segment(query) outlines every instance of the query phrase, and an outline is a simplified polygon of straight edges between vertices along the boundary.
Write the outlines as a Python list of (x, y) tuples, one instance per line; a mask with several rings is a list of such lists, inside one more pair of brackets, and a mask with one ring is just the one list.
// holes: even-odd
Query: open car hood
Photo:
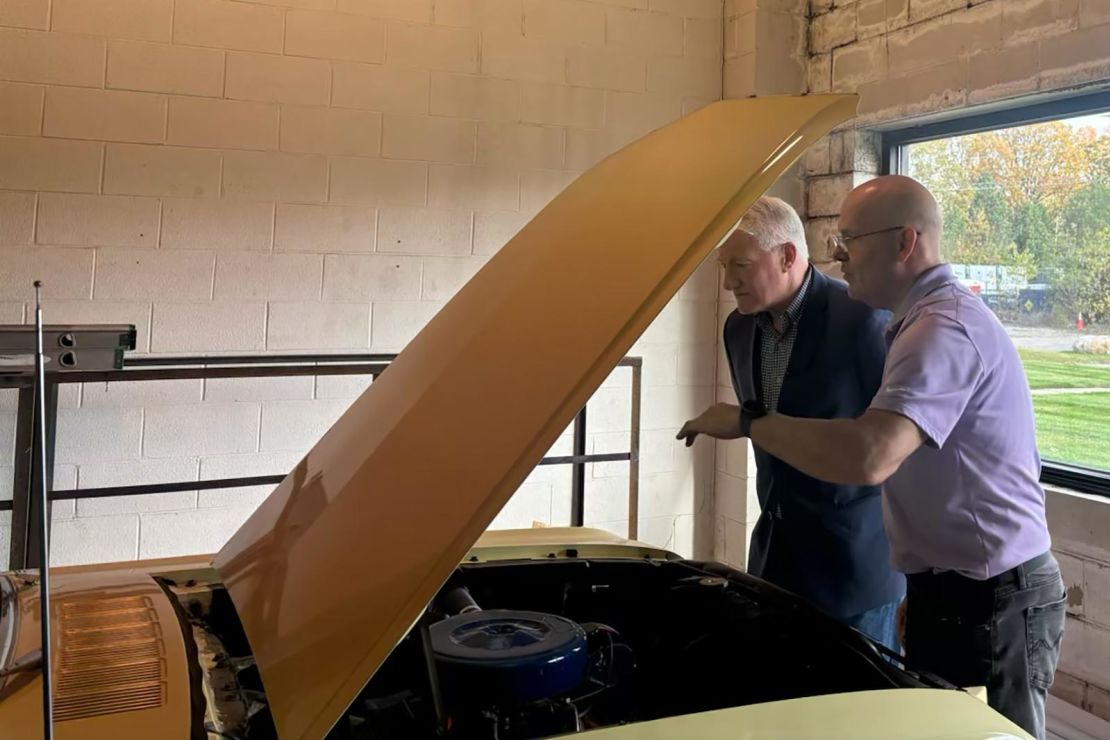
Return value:
[(442, 583), (603, 380), (711, 250), (730, 232), (747, 209), (806, 148), (855, 113), (856, 96), (829, 95), (718, 101), (636, 141), (584, 173), (551, 202), (466, 284), (310, 451), (217, 555), (215, 563), (238, 611), (259, 668), (276, 726), (282, 738), (322, 738), (419, 616)]

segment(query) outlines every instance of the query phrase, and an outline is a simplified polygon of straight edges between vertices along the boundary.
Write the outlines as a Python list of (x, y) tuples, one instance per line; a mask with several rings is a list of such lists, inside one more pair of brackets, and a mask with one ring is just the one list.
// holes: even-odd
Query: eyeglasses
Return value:
[[(864, 237), (887, 232), (904, 229), (908, 227), (899, 225), (860, 234), (847, 236), (840, 233), (831, 234), (827, 239), (828, 250), (830, 255), (834, 255), (838, 253), (842, 250), (848, 254), (848, 242)], [(915, 230), (915, 233), (920, 234), (920, 231)]]

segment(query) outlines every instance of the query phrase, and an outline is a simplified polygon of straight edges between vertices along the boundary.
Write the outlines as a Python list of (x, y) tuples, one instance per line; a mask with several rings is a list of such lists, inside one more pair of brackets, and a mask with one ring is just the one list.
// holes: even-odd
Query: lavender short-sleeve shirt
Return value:
[(991, 577), (1049, 550), (1050, 540), (1045, 517), (1044, 493), (1039, 483), (1040, 461), (1036, 446), (1032, 400), (1020, 358), (1000, 322), (982, 301), (957, 281), (948, 265), (940, 265), (921, 275), (888, 327), (889, 348), (882, 384), (870, 408), (898, 413), (914, 422), (927, 439), (884, 484), (883, 507), (894, 567), (906, 573), (948, 569), (979, 580)]

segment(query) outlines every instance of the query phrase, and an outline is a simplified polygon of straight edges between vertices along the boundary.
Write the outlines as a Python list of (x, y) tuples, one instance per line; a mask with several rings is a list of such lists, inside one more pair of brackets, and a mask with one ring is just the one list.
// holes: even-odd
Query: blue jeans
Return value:
[(911, 574), (907, 579), (906, 657), (911, 664), (931, 672), (959, 686), (986, 686), (989, 705), (1037, 738), (1045, 738), (1045, 695), (1054, 678), (1065, 627), (1066, 597), (1062, 578), (1055, 558), (1048, 552), (986, 581), (976, 581), (951, 572)]
[(896, 600), (853, 616), (843, 619), (845, 623), (885, 646), (896, 653), (900, 653), (900, 646), (896, 630), (896, 613), (901, 600)]

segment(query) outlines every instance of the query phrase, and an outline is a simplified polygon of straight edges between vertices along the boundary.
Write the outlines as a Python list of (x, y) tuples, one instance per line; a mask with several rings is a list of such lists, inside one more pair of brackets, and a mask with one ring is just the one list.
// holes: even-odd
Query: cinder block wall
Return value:
[[(399, 350), (478, 268), (576, 175), (626, 142), (721, 96), (723, 0), (0, 0), (0, 324), (30, 321), (31, 280), (44, 279), (48, 322), (124, 322), (137, 324), (141, 353), (216, 353)], [(185, 381), (68, 387), (62, 392), (55, 486), (69, 488), (285, 472), (367, 384), (364, 379), (328, 377), (253, 381)], [(716, 288), (711, 266), (690, 283), (633, 350), (645, 358), (641, 538), (703, 556), (712, 542), (712, 449), (694, 455), (674, 444), (674, 430), (713, 397)], [(55, 506), (53, 561), (59, 564), (213, 551), (266, 495), (264, 490), (193, 492)], [(547, 467), (534, 474), (498, 518), (497, 526), (569, 521), (569, 471)], [(629, 373), (618, 369), (590, 406), (591, 450), (616, 451), (627, 446)], [(587, 520), (625, 532), (627, 466), (612, 464), (590, 470)], [(14, 394), (0, 394), (0, 496), (11, 497)], [(9, 519), (0, 530), (0, 560), (6, 559)]]
[[(1020, 100), (1024, 96), (1106, 85), (1110, 80), (1110, 3), (1105, 0), (860, 0), (849, 3), (813, 0), (808, 39), (807, 89), (811, 92), (848, 91), (860, 92), (860, 118), (809, 152), (804, 164), (808, 180), (806, 207), (812, 244), (820, 246), (835, 225), (841, 201), (850, 188), (879, 171), (879, 139), (874, 128), (914, 118), (952, 112), (976, 105)], [(1105, 597), (1110, 580), (1110, 551), (1105, 544), (1110, 528), (1110, 506), (1105, 501), (1049, 491), (1049, 524), (1069, 591), (1069, 616), (1060, 667), (1052, 693), (1110, 720), (1110, 608)], [(814, 254), (827, 263), (828, 255)]]

